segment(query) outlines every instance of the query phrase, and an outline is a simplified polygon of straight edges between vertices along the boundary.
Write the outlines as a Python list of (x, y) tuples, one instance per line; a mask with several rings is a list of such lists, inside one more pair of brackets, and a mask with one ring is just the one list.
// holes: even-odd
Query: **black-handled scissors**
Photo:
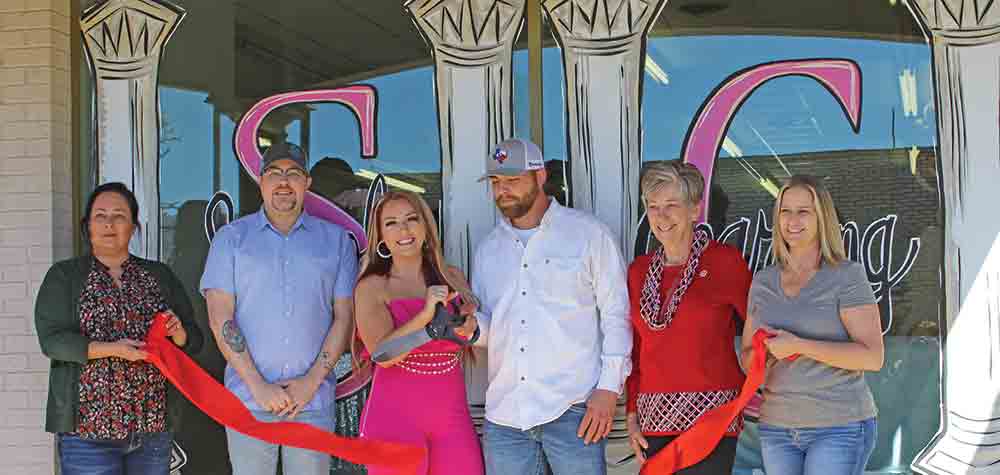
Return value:
[(443, 303), (437, 303), (435, 313), (430, 323), (425, 327), (424, 331), (418, 331), (381, 342), (376, 348), (372, 355), (372, 359), (377, 363), (390, 361), (432, 340), (444, 340), (451, 341), (463, 346), (474, 344), (479, 338), (481, 330), (477, 327), (473, 335), (467, 339), (458, 335), (455, 331), (466, 323), (467, 316), (451, 311)]

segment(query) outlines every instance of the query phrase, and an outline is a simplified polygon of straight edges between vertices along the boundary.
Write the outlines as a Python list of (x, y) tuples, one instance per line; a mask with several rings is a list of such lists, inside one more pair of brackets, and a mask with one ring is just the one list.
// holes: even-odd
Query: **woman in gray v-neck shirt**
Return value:
[(812, 177), (794, 176), (779, 192), (775, 205), (773, 246), (776, 264), (761, 271), (754, 278), (749, 297), (749, 310), (743, 335), (743, 360), (751, 353), (752, 335), (759, 327), (774, 334), (767, 342), (769, 364), (764, 385), (759, 427), (765, 471), (769, 475), (861, 475), (874, 447), (877, 409), (863, 371), (877, 371), (882, 367), (884, 353), (878, 308), (864, 268), (860, 264), (847, 260), (832, 198), (821, 182)]

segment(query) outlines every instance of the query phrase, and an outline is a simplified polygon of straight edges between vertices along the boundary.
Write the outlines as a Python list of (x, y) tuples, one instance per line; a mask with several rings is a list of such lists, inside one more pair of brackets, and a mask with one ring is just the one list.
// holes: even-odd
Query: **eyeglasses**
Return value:
[(283, 177), (292, 182), (300, 182), (305, 180), (308, 176), (305, 171), (299, 168), (291, 168), (283, 170), (276, 167), (271, 167), (264, 170), (262, 176), (263, 178), (274, 181), (278, 181)]

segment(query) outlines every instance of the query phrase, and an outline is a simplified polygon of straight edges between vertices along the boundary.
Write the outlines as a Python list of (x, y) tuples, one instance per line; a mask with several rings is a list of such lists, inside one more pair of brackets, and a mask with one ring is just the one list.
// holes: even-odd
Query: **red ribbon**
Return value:
[[(767, 351), (765, 340), (775, 336), (759, 328), (753, 335), (753, 348), (746, 379), (737, 398), (702, 415), (692, 427), (678, 436), (669, 444), (645, 462), (640, 471), (640, 475), (662, 475), (673, 474), (682, 469), (699, 463), (713, 451), (725, 433), (731, 422), (739, 415), (756, 393), (757, 389), (764, 383)], [(789, 357), (790, 360), (797, 358), (797, 354)]]
[(148, 334), (145, 349), (148, 354), (147, 361), (151, 363), (190, 401), (218, 423), (252, 437), (279, 445), (296, 447), (326, 453), (356, 464), (376, 465), (394, 469), (395, 473), (417, 475), (417, 471), (427, 456), (427, 448), (423, 447), (367, 439), (343, 437), (304, 423), (294, 422), (262, 422), (257, 420), (240, 400), (167, 339), (166, 323), (170, 315), (163, 313), (155, 315), (154, 322)]

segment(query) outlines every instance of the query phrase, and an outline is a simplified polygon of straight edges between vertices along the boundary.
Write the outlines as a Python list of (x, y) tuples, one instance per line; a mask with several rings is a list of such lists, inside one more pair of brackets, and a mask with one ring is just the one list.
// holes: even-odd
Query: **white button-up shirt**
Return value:
[(625, 264), (616, 241), (605, 226), (589, 214), (561, 206), (553, 200), (539, 226), (528, 242), (522, 242), (508, 221), (501, 222), (476, 250), (471, 272), (473, 291), (480, 300), (480, 343), (488, 347), (488, 387), (486, 395), (486, 418), (494, 423), (524, 430), (556, 420), (573, 404), (586, 401), (595, 388), (621, 393), (624, 382), (631, 370), (632, 331), (630, 326)]

